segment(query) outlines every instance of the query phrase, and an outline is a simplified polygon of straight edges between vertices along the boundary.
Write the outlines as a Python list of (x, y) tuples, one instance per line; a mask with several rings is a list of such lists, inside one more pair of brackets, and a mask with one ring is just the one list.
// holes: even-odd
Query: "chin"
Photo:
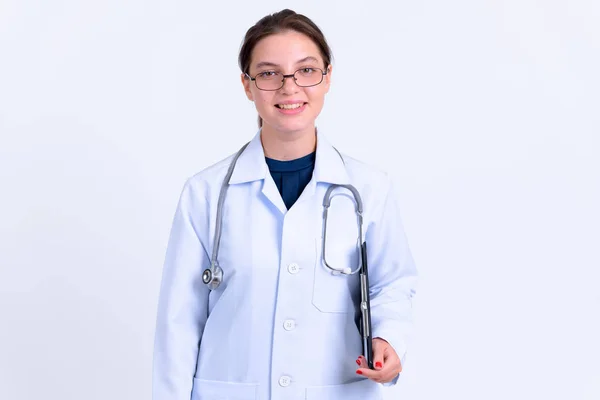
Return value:
[(290, 124), (288, 125), (284, 125), (280, 126), (279, 131), (291, 134), (304, 131), (313, 127), (313, 125), (311, 124), (296, 124), (292, 125)]
[(307, 118), (306, 116), (303, 118), (299, 118), (295, 120), (291, 120), (283, 121), (278, 125), (282, 131), (300, 131), (308, 129), (315, 125), (315, 118)]

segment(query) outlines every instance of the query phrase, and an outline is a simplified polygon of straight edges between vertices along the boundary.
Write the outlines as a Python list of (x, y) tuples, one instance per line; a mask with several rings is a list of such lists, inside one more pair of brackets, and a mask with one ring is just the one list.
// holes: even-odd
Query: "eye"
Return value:
[(257, 78), (262, 79), (272, 79), (278, 76), (279, 74), (278, 72), (274, 71), (266, 71), (259, 73), (257, 76)]
[(305, 67), (300, 69), (296, 72), (302, 77), (307, 78), (311, 78), (319, 71), (317, 68), (309, 67)]

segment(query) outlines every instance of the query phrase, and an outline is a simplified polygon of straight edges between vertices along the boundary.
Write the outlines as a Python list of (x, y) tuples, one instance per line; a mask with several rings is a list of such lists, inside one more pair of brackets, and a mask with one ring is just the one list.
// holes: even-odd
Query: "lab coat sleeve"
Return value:
[(201, 232), (208, 220), (206, 196), (194, 189), (193, 185), (189, 179), (182, 191), (173, 221), (164, 262), (158, 305), (153, 358), (153, 381), (152, 386), (153, 400), (190, 400), (201, 337), (207, 318), (208, 289), (201, 279), (203, 270), (210, 264), (208, 254), (201, 240)]
[[(413, 331), (412, 308), (412, 298), (416, 292), (417, 272), (404, 230), (397, 203), (395, 198), (392, 184), (388, 178), (386, 182), (386, 188), (381, 192), (385, 194), (379, 217), (375, 218), (366, 234), (369, 276), (372, 326), (372, 338), (378, 337), (387, 341), (396, 352), (402, 361), (403, 367), (406, 357), (407, 347)], [(398, 380), (398, 375), (391, 383), (385, 386), (395, 385)]]

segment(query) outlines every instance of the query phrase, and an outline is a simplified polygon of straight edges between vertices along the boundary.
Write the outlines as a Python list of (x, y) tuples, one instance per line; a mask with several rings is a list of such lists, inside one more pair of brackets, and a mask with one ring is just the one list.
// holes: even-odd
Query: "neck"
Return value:
[(261, 132), (261, 140), (265, 156), (272, 159), (284, 161), (300, 158), (309, 154), (316, 150), (316, 130), (314, 126), (306, 130), (291, 133), (285, 132), (278, 132), (267, 125), (263, 125)]

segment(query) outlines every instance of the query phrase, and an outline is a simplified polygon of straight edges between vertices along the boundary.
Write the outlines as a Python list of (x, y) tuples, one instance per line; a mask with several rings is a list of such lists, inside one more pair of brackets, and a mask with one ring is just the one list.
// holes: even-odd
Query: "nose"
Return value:
[(289, 94), (295, 93), (299, 90), (299, 86), (296, 83), (293, 76), (285, 76), (282, 88), (280, 90), (284, 93), (291, 93)]

